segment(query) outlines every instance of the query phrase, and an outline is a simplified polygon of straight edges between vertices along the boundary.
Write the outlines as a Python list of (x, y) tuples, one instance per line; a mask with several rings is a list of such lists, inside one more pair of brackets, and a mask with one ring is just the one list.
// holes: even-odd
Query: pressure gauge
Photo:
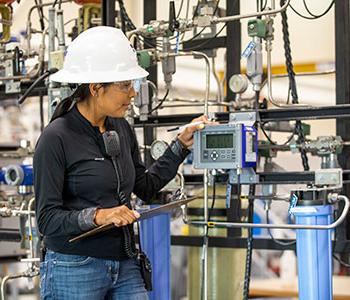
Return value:
[(248, 86), (248, 79), (245, 75), (241, 74), (236, 74), (232, 76), (229, 81), (229, 86), (231, 90), (235, 93), (239, 93), (240, 94), (245, 92)]
[(159, 140), (155, 140), (151, 145), (151, 147), (150, 152), (153, 159), (156, 160), (162, 156), (168, 147), (168, 145), (165, 141)]

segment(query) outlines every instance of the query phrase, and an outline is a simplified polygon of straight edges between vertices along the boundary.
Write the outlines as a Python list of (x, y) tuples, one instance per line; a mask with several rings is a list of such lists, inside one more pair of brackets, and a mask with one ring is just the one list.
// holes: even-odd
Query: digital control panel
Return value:
[(220, 169), (232, 169), (248, 167), (255, 167), (257, 160), (257, 134), (256, 129), (252, 126), (246, 126), (242, 124), (227, 124), (223, 125), (213, 125), (207, 126), (202, 130), (195, 132), (194, 139), (194, 168)]

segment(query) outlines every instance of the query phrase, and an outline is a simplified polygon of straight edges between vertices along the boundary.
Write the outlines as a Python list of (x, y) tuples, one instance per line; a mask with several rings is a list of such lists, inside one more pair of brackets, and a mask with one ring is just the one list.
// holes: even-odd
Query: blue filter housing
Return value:
[[(146, 254), (151, 262), (152, 266), (152, 280), (153, 290), (149, 294), (149, 300), (171, 300), (170, 289), (170, 269), (171, 265), (170, 254), (170, 213), (166, 213), (158, 216), (140, 221), (141, 241), (142, 249)], [(157, 207), (157, 205), (151, 205), (151, 208)]]
[[(297, 248), (298, 274), (299, 300), (332, 300), (332, 249), (331, 230), (321, 230), (299, 229), (296, 234)], [(309, 205), (305, 206), (297, 206), (292, 209), (292, 213), (295, 215), (297, 224), (304, 225), (327, 225), (331, 223), (333, 218), (333, 207), (330, 205)]]

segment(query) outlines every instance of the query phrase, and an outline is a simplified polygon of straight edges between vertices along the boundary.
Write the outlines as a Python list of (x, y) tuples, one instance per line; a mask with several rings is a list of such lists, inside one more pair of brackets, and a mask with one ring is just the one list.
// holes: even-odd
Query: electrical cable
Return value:
[[(267, 228), (268, 233), (273, 242), (274, 242), (279, 245), (284, 246), (290, 246), (296, 244), (296, 241), (288, 242), (283, 242), (276, 239), (274, 237), (270, 229), (271, 228)], [(266, 210), (266, 222), (267, 224), (271, 223), (269, 221), (269, 210)]]
[[(126, 255), (130, 258), (136, 257), (138, 253), (137, 250), (132, 242), (132, 241), (134, 237), (132, 233), (131, 235), (132, 229), (133, 228), (128, 228), (133, 226), (131, 225), (124, 225), (126, 226), (122, 226), (124, 237), (124, 248)], [(111, 157), (112, 159), (113, 166), (114, 166), (117, 179), (117, 193), (119, 197), (120, 203), (127, 206), (130, 209), (132, 209), (130, 203), (127, 199), (123, 191), (120, 190), (121, 184), (119, 172), (118, 164), (115, 157)]]
[(331, 9), (334, 4), (335, 1), (333, 0), (329, 6), (322, 14), (318, 15), (315, 14), (311, 12), (306, 3), (306, 0), (303, 0), (303, 3), (306, 10), (309, 14), (315, 18), (319, 18), (322, 17), (327, 14), (330, 9)]
[(267, 0), (265, 0), (264, 4), (263, 5), (263, 0), (257, 0), (257, 11), (261, 11), (265, 10), (265, 9), (267, 5)]
[[(246, 259), (245, 270), (245, 274), (243, 290), (243, 300), (248, 300), (249, 298), (249, 290), (250, 282), (251, 270), (252, 262), (253, 240), (253, 229), (248, 227), (247, 248)], [(254, 199), (251, 197), (249, 197), (248, 202), (249, 202), (248, 207), (248, 223), (252, 223), (253, 221), (254, 209)], [(254, 184), (249, 186), (249, 196), (254, 195), (255, 193), (255, 186)]]
[[(189, 9), (190, 0), (187, 0), (186, 9), (185, 19), (187, 20), (188, 19)], [(184, 39), (186, 34), (186, 31), (184, 31), (181, 36), (181, 43)]]
[(265, 125), (260, 123), (260, 128), (264, 135), (271, 144), (277, 146), (284, 146), (289, 144), (292, 140), (295, 134), (295, 128), (294, 130), (290, 137), (286, 140), (287, 141), (281, 144), (279, 144), (273, 141), (269, 136), (265, 130), (264, 126)]
[(129, 16), (124, 5), (124, 4), (123, 0), (117, 0), (119, 4), (120, 9), (120, 13), (121, 13), (123, 19), (125, 20), (126, 28), (129, 31), (135, 30), (136, 28), (135, 24), (133, 22)]
[(184, 1), (185, 0), (181, 0), (180, 6), (177, 16), (176, 14), (176, 19), (178, 19), (179, 18), (183, 7)]
[[(265, 0), (265, 2), (263, 6), (261, 6), (261, 11), (264, 11), (266, 9), (267, 5), (267, 0)], [(261, 3), (262, 5), (262, 2)]]
[[(124, 34), (126, 33), (126, 24), (125, 15), (122, 13), (120, 13), (121, 21), (121, 29)], [(121, 12), (121, 9), (120, 10)]]
[(44, 18), (43, 10), (43, 7), (39, 5), (38, 0), (35, 0), (35, 4), (37, 7), (39, 19), (41, 30), (42, 31), (46, 30), (45, 29)]
[(192, 15), (192, 20), (194, 20), (194, 19), (197, 15), (198, 7), (199, 9), (200, 0), (198, 0), (196, 7), (194, 10), (193, 17)]
[(350, 264), (347, 263), (342, 260), (333, 253), (332, 256), (336, 261), (338, 261), (341, 266), (348, 268), (350, 268)]
[(170, 90), (168, 89), (167, 89), (165, 94), (164, 96), (157, 106), (153, 108), (150, 112), (151, 113), (155, 111), (160, 108), (161, 108), (161, 107), (163, 104), (165, 100), (166, 100)]
[(296, 14), (302, 18), (310, 20), (313, 20), (318, 19), (326, 15), (330, 10), (334, 4), (335, 1), (333, 0), (327, 9), (322, 13), (318, 15), (316, 15), (311, 12), (306, 4), (305, 0), (303, 0), (304, 4), (304, 6), (307, 11), (311, 16), (306, 16), (297, 11), (290, 3), (289, 6), (295, 14)]
[[(285, 54), (286, 64), (290, 87), (292, 99), (292, 104), (298, 104), (298, 97), (296, 84), (294, 68), (292, 60), (289, 35), (288, 20), (286, 11), (281, 11), (282, 22), (283, 38)], [(298, 136), (297, 143), (300, 144), (305, 144), (305, 138), (302, 127), (301, 121), (297, 119), (295, 127), (295, 131)], [(308, 171), (310, 169), (306, 152), (304, 148), (299, 149), (300, 152), (304, 171)], [(284, 5), (286, 0), (281, 0), (279, 4)]]
[(45, 72), (34, 81), (33, 83), (19, 99), (18, 102), (19, 105), (24, 103), (24, 102), (29, 95), (36, 86), (49, 76), (54, 73), (58, 71), (58, 69), (56, 68), (51, 68)]

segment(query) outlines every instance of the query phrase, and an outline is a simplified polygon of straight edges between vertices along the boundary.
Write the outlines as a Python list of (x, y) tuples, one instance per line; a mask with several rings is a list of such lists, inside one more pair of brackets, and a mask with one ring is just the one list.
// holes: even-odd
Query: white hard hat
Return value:
[(63, 69), (50, 76), (51, 81), (70, 83), (102, 83), (122, 81), (138, 79), (148, 76), (148, 72), (138, 65), (137, 55), (135, 50), (121, 30), (113, 27), (102, 26), (98, 26), (89, 29), (80, 34), (67, 48)]

